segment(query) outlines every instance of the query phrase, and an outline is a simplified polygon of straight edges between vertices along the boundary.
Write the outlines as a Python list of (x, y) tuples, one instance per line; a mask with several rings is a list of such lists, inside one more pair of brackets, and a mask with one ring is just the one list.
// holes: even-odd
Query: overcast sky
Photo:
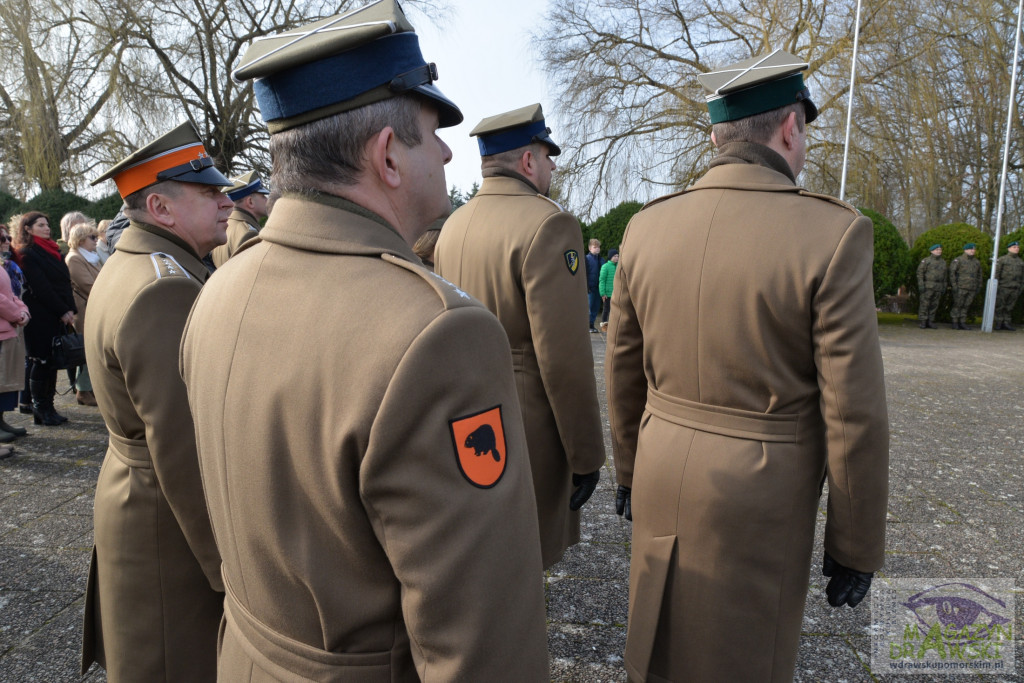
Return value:
[(480, 179), (480, 157), (476, 139), (469, 137), (469, 132), (482, 118), (538, 102), (543, 105), (556, 142), (561, 139), (549, 113), (554, 109), (543, 73), (531, 45), (529, 31), (538, 28), (548, 8), (547, 0), (518, 0), (511, 2), (484, 0), (448, 0), (453, 9), (450, 21), (440, 28), (430, 25), (422, 16), (413, 18), (426, 61), (436, 63), (439, 73), (438, 87), (459, 106), (466, 118), (459, 126), (441, 130), (441, 136), (453, 151), (453, 160), (445, 167), (448, 187), (454, 185), (465, 191)]

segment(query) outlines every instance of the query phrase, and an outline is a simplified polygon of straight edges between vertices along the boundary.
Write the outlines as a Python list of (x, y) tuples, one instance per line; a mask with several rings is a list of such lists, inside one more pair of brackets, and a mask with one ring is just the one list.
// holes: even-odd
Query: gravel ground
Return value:
[[(925, 577), (1010, 579), (1016, 587), (1015, 640), (1020, 641), (1024, 563), (1024, 492), (1022, 481), (1024, 385), (1020, 362), (1024, 353), (1024, 333), (993, 333), (919, 330), (913, 321), (881, 327), (891, 431), (890, 495), (886, 565), (876, 580)], [(92, 538), (92, 499), (105, 445), (105, 429), (97, 411), (62, 397), (57, 407), (71, 419), (64, 427), (34, 427), (29, 416), (7, 414), (8, 421), (29, 427), (30, 436), (18, 440), (16, 456), (0, 462), (0, 681), (77, 681), (85, 585)], [(631, 526), (613, 514), (614, 471), (610, 456), (602, 483), (585, 510), (583, 538), (546, 576), (552, 680), (590, 682), (625, 681), (621, 656), (625, 642)], [(824, 602), (819, 556), (815, 554), (795, 680), (836, 682), (908, 680), (903, 676), (873, 674), (870, 667), (871, 633), (870, 599), (856, 609), (833, 610)], [(1016, 671), (975, 677), (993, 681), (1024, 681), (1024, 648), (1016, 647)], [(604, 336), (593, 335), (598, 383), (603, 405)], [(917, 680), (968, 680), (972, 676), (921, 676)], [(104, 681), (103, 671), (94, 667), (84, 680)], [(823, 507), (818, 524), (819, 542), (824, 520)]]

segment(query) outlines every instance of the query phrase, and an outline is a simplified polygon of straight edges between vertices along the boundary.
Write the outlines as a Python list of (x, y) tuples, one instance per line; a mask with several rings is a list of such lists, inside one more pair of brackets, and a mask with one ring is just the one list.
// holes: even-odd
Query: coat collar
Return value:
[(286, 192), (277, 202), (258, 238), (263, 241), (303, 250), (327, 253), (375, 256), (388, 253), (417, 264), (421, 263), (410, 247), (392, 226), (371, 211), (339, 197), (318, 192), (296, 193)]
[(494, 175), (496, 176), (484, 177), (480, 188), (476, 195), (511, 195), (534, 196), (539, 194), (534, 187), (523, 179), (505, 175)]
[(117, 250), (129, 253), (143, 254), (164, 253), (172, 257), (193, 277), (200, 282), (205, 282), (210, 273), (194, 252), (180, 237), (158, 227), (133, 220), (124, 231), (117, 243)]
[(251, 213), (239, 207), (235, 207), (232, 212), (229, 218), (242, 221), (259, 229), (259, 220)]
[(765, 191), (799, 191), (803, 189), (796, 185), (791, 175), (786, 173), (788, 165), (778, 153), (763, 145), (745, 142), (732, 142), (722, 146), (717, 157), (712, 161), (709, 171), (689, 189), (703, 189), (722, 188)]

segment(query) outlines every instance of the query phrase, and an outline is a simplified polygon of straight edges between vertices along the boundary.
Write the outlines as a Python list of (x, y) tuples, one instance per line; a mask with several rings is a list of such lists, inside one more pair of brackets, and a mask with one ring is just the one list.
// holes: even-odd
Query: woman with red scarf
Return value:
[(17, 259), (25, 277), (24, 303), (28, 306), (31, 319), (25, 330), (29, 385), (35, 423), (50, 426), (62, 424), (68, 419), (56, 412), (54, 402), (58, 369), (51, 364), (52, 338), (66, 332), (66, 326), (73, 323), (76, 311), (69, 272), (56, 242), (52, 239), (47, 215), (31, 210), (22, 216), (14, 236)]

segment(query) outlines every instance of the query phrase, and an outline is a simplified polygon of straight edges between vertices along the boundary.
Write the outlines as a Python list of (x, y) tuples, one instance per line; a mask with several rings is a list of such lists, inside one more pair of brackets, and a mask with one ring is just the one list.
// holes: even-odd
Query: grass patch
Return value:
[(916, 314), (904, 313), (899, 313), (877, 312), (878, 325), (901, 325), (909, 321), (916, 323), (917, 319)]

